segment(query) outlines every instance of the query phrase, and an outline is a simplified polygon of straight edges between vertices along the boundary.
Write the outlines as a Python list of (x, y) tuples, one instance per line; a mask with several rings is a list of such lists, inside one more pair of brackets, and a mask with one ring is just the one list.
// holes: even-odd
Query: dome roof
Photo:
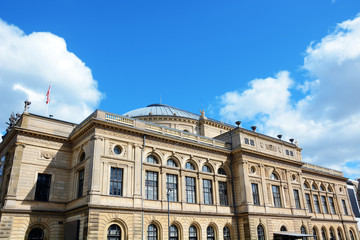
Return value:
[(174, 116), (188, 118), (198, 120), (200, 117), (200, 115), (196, 114), (170, 106), (161, 104), (151, 104), (146, 107), (133, 110), (123, 114), (123, 116), (131, 117), (152, 116)]

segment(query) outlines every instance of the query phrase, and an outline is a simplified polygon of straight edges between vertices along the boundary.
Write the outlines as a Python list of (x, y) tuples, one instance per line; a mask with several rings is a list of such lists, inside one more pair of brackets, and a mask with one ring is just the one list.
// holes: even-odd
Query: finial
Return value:
[(241, 121), (237, 121), (235, 122), (238, 128), (239, 126), (240, 128), (241, 122)]
[(255, 132), (257, 127), (255, 126), (251, 126), (251, 129)]
[(31, 102), (27, 100), (23, 103), (25, 103), (24, 110), (25, 113), (27, 113), (27, 109), (28, 111), (30, 104), (31, 106)]
[(281, 141), (282, 135), (282, 134), (280, 134), (278, 135), (277, 136)]

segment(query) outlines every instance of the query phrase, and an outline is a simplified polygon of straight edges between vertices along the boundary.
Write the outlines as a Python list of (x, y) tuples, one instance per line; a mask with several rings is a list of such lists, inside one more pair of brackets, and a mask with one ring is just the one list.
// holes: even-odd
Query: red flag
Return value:
[(50, 101), (50, 91), (51, 85), (49, 85), (49, 88), (46, 95), (47, 98), (46, 103), (47, 105)]

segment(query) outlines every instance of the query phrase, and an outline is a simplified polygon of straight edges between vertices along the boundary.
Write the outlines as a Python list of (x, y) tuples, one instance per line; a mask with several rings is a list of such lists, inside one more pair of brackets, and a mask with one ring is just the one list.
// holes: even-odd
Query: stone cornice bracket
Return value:
[(26, 144), (21, 142), (16, 142), (15, 144), (16, 148), (17, 146), (21, 146), (21, 147), (25, 148)]
[(91, 139), (92, 140), (99, 140), (104, 141), (104, 137), (98, 135), (94, 135)]
[(152, 152), (156, 152), (157, 148), (156, 147), (152, 147)]

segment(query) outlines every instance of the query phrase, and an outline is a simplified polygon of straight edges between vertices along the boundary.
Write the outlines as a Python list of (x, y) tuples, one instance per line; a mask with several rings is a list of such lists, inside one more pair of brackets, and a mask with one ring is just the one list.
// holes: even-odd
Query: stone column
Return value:
[[(141, 181), (141, 175), (145, 176), (143, 174), (144, 170), (142, 173), (141, 170), (141, 164), (142, 166), (141, 157), (141, 145), (139, 144), (135, 144), (134, 147), (135, 148), (134, 155), (134, 163), (135, 161), (134, 168), (134, 197), (136, 198), (140, 198), (142, 195), (141, 189), (141, 185), (143, 184)], [(143, 181), (144, 183), (144, 178)]]
[[(266, 185), (266, 177), (264, 164), (260, 164), (261, 183), (262, 187), (263, 203), (265, 207), (268, 206), (270, 206), (270, 204), (268, 200), (268, 193)], [(260, 190), (259, 193), (260, 195)], [(261, 198), (261, 195), (260, 196)]]
[[(15, 202), (11, 202), (11, 199), (15, 201), (16, 197), (17, 190), (19, 178), (21, 164), (23, 156), (24, 149), (26, 145), (22, 143), (17, 142), (16, 144), (15, 142), (15, 149), (13, 155), (12, 165), (11, 167), (9, 184), (7, 193), (5, 197), (6, 201), (5, 206), (7, 207), (15, 204)], [(34, 188), (36, 188), (36, 182), (33, 187)]]
[(90, 162), (88, 180), (89, 185), (88, 190), (91, 196), (92, 195), (99, 195), (101, 190), (101, 179), (102, 181), (101, 174), (101, 158), (103, 147), (103, 137), (95, 135), (91, 140), (92, 140), (92, 150), (90, 156)]
[(241, 186), (240, 193), (243, 197), (242, 201), (241, 202), (246, 205), (246, 210), (248, 210), (248, 205), (252, 204), (252, 195), (250, 194), (252, 191), (249, 177), (248, 172), (248, 161), (246, 160), (242, 160), (242, 161), (240, 164), (240, 179), (243, 179), (243, 182), (239, 185)]
[[(289, 196), (289, 203), (291, 210), (292, 214), (294, 214), (294, 209), (296, 209), (296, 207), (294, 195), (292, 186), (291, 181), (291, 177), (290, 172), (287, 168), (286, 171), (286, 175), (288, 188)], [(286, 191), (283, 192), (286, 194)], [(299, 197), (299, 202), (300, 200), (300, 196)], [(285, 198), (287, 197), (285, 196), (284, 196)], [(299, 194), (300, 195), (300, 191)]]

